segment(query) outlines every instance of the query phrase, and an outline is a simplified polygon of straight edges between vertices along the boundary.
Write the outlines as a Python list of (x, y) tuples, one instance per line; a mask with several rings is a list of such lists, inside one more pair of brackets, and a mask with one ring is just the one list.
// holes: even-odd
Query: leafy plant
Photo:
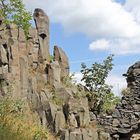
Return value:
[(85, 83), (85, 85), (89, 91), (88, 98), (91, 103), (92, 101), (94, 105), (93, 108), (91, 106), (91, 110), (95, 110), (99, 113), (100, 113), (103, 107), (104, 101), (105, 103), (105, 98), (107, 94), (110, 94), (111, 90), (112, 87), (108, 85), (105, 83), (106, 79), (107, 78), (109, 73), (112, 69), (113, 67), (113, 63), (112, 63), (114, 55), (110, 55), (102, 62), (104, 63), (97, 63), (95, 62), (89, 69), (83, 62), (81, 65), (81, 72), (83, 76), (81, 80)]
[(31, 13), (30, 13), (27, 11), (26, 10), (22, 0), (0, 0), (0, 14), (4, 20), (4, 23), (8, 24), (12, 23), (16, 24), (16, 25), (24, 30), (26, 36), (27, 36), (29, 29), (31, 25), (29, 21), (31, 20)]
[(103, 112), (108, 113), (113, 111), (114, 110), (117, 103), (120, 102), (120, 97), (113, 95), (115, 94), (111, 92), (108, 94), (106, 94), (104, 101), (104, 103), (102, 107)]
[(66, 87), (70, 87), (74, 86), (73, 81), (74, 73), (73, 73), (67, 77), (62, 77), (61, 82), (62, 80), (62, 82)]
[(49, 59), (50, 63), (52, 63), (54, 59), (54, 56), (53, 55), (49, 55)]

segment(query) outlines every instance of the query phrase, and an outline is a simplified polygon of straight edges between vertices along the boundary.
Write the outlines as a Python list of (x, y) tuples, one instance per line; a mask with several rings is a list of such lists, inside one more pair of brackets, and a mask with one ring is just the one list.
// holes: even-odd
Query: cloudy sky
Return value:
[(51, 39), (50, 43), (51, 51), (56, 44), (64, 49), (68, 56), (70, 61), (71, 72), (75, 72), (78, 79), (82, 76), (78, 73), (80, 72), (80, 66), (83, 61), (89, 66), (96, 61), (96, 62), (100, 62), (104, 59), (110, 54), (115, 54), (114, 61), (114, 68), (106, 81), (114, 86), (114, 91), (118, 94), (121, 89), (126, 86), (125, 80), (122, 76), (123, 73), (126, 73), (128, 67), (135, 62), (139, 60), (140, 50), (140, 0), (24, 0), (25, 4), (29, 11), (33, 12), (35, 8), (42, 8), (48, 15), (50, 19), (50, 31)]

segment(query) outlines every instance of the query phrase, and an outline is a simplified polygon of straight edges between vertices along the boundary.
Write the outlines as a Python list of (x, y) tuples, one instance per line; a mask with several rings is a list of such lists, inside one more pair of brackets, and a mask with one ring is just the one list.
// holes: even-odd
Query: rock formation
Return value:
[(38, 121), (44, 128), (48, 128), (61, 140), (98, 140), (100, 137), (100, 140), (110, 140), (109, 134), (102, 132), (98, 132), (96, 127), (94, 127), (95, 123), (95, 120), (90, 121), (90, 116), (87, 97), (82, 96), (79, 98), (74, 98), (78, 91), (75, 87), (66, 86), (63, 80), (67, 80), (69, 76), (69, 63), (68, 58), (64, 51), (60, 48), (56, 46), (54, 48), (54, 52), (53, 61), (50, 57), (49, 48), (49, 21), (47, 16), (42, 9), (35, 9), (34, 16), (36, 27), (29, 30), (29, 34), (27, 40), (22, 29), (13, 24), (9, 25), (5, 25), (0, 19), (0, 97), (4, 96), (8, 93), (11, 93), (14, 98), (19, 98), (23, 100), (28, 105), (30, 109), (37, 117)]
[(49, 21), (48, 17), (44, 12), (42, 9), (35, 9), (34, 13), (33, 17), (34, 16), (35, 23), (36, 25), (38, 38), (40, 50), (39, 52), (40, 54), (40, 59), (49, 61), (50, 56), (49, 51)]
[(61, 67), (61, 80), (64, 76), (65, 77), (69, 76), (69, 67), (68, 58), (64, 51), (60, 48), (56, 46), (54, 48), (54, 60), (59, 62), (59, 64)]
[[(123, 96), (121, 102), (116, 106), (115, 110), (111, 116), (105, 116), (101, 119), (100, 120), (100, 124), (105, 126), (104, 127), (106, 128), (107, 132), (109, 132), (115, 140), (129, 140), (132, 135), (136, 133), (140, 133), (140, 61), (133, 65), (128, 69), (127, 74), (125, 74), (123, 75), (127, 77), (128, 88), (130, 91)], [(140, 140), (140, 137), (139, 138)]]
[[(56, 46), (54, 48), (54, 55), (52, 60), (49, 50), (49, 21), (47, 16), (42, 9), (35, 9), (34, 16), (36, 27), (29, 30), (29, 34), (27, 40), (22, 29), (13, 24), (9, 25), (5, 25), (2, 19), (0, 19), (0, 96), (1, 98), (7, 94), (11, 93), (14, 98), (19, 98), (23, 100), (29, 107), (32, 112), (36, 115), (38, 122), (45, 128), (49, 128), (52, 132), (56, 134), (58, 140), (111, 140), (110, 134), (115, 140), (128, 140), (133, 133), (133, 137), (139, 137), (139, 135), (135, 133), (140, 133), (140, 91), (139, 93), (140, 85), (140, 62), (137, 63), (130, 67), (126, 75), (127, 77), (128, 86), (130, 89), (130, 93), (122, 97), (121, 103), (117, 105), (115, 110), (112, 115), (98, 118), (100, 123), (105, 128), (107, 132), (103, 129), (98, 129), (95, 115), (89, 111), (89, 107), (87, 98), (81, 93), (85, 93), (84, 88), (80, 90), (76, 87), (71, 85), (71, 83), (65, 84), (65, 82), (68, 82), (69, 72), (69, 63), (68, 58), (64, 51), (60, 47)], [(76, 95), (80, 93), (80, 97)]]

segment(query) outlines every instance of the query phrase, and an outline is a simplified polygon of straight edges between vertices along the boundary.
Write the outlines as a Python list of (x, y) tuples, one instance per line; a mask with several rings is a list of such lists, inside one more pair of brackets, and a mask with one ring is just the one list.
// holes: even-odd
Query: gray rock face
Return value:
[(56, 61), (52, 62), (52, 63), (47, 65), (48, 71), (48, 83), (52, 86), (56, 88), (59, 86), (60, 86), (60, 75), (61, 71), (59, 63)]
[(44, 12), (42, 9), (35, 9), (34, 13), (33, 17), (34, 15), (35, 24), (36, 22), (36, 27), (38, 32), (38, 36), (40, 45), (39, 48), (40, 46), (40, 50), (41, 56), (40, 61), (41, 61), (43, 60), (41, 59), (46, 60), (49, 62), (50, 57), (49, 50), (49, 21), (48, 17)]
[(61, 79), (65, 77), (69, 76), (69, 63), (68, 58), (64, 51), (60, 48), (56, 46), (54, 48), (54, 60), (59, 62), (61, 69)]
[(66, 103), (64, 107), (65, 107), (65, 112), (64, 112), (66, 116), (67, 119), (68, 117), (68, 121), (70, 121), (70, 122), (69, 122), (67, 122), (71, 124), (71, 123), (71, 120), (75, 121), (75, 120), (77, 121), (76, 125), (79, 127), (85, 127), (89, 126), (90, 118), (89, 114), (88, 103), (87, 98), (82, 98), (78, 100), (74, 99), (71, 99)]
[(130, 88), (130, 93), (127, 94), (122, 97), (121, 103), (117, 105), (115, 110), (113, 113), (111, 118), (109, 119), (106, 115), (106, 117), (99, 120), (103, 123), (101, 123), (106, 129), (113, 137), (117, 134), (119, 137), (113, 139), (122, 139), (123, 136), (126, 140), (130, 139), (131, 135), (136, 132), (136, 133), (138, 132), (140, 133), (139, 129), (140, 129), (140, 91), (140, 62), (137, 62), (128, 69), (127, 74), (125, 74), (127, 80), (128, 86), (129, 90)]

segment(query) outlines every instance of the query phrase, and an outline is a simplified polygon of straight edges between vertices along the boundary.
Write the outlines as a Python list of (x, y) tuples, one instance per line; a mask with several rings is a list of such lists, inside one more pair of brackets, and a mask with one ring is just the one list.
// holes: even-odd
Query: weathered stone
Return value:
[(118, 109), (115, 109), (115, 110), (112, 115), (113, 118), (121, 118), (121, 115)]
[(47, 72), (48, 70), (48, 77), (47, 75), (48, 79), (48, 82), (51, 86), (56, 88), (59, 87), (60, 87), (60, 73), (61, 71), (59, 63), (56, 61), (52, 63), (47, 65), (47, 70), (48, 68)]
[(113, 135), (113, 134), (117, 134), (121, 137), (118, 140), (122, 138), (123, 135), (124, 139), (130, 139), (129, 136), (130, 135), (138, 131), (139, 131), (139, 127), (140, 123), (139, 118), (140, 120), (140, 103), (139, 105), (140, 97), (140, 91), (139, 93), (140, 85), (140, 61), (129, 67), (129, 68), (127, 72), (128, 73), (123, 75), (127, 77), (128, 91), (128, 93), (123, 96), (121, 101), (116, 107), (112, 115), (112, 119), (110, 122), (107, 118), (103, 118), (102, 121), (102, 125), (106, 125), (104, 126), (109, 133)]
[(63, 129), (64, 128), (66, 124), (64, 114), (63, 115), (62, 111), (57, 111), (55, 119), (55, 127), (54, 125), (55, 129), (54, 127), (56, 133), (57, 133), (61, 130), (59, 129)]
[(140, 134), (133, 134), (131, 138), (129, 139), (132, 140), (140, 140)]
[(69, 131), (66, 129), (60, 129), (59, 133), (60, 137), (60, 140), (69, 140)]
[[(7, 55), (8, 51), (7, 53), (7, 48), (6, 44), (4, 45), (0, 45), (0, 60), (2, 64), (8, 64), (8, 60)], [(5, 46), (5, 47), (4, 48), (4, 46)]]
[(81, 129), (77, 129), (73, 130), (71, 133), (70, 131), (70, 136), (69, 140), (84, 140), (82, 138), (82, 134), (80, 130)]
[(124, 123), (121, 125), (125, 128), (131, 128), (130, 124)]
[(118, 132), (124, 134), (130, 133), (131, 129), (122, 128), (118, 128)]
[(89, 125), (90, 120), (89, 111), (87, 98), (81, 98), (78, 102), (77, 99), (70, 99), (67, 104), (67, 109), (65, 109), (69, 111), (67, 111), (69, 115), (70, 112), (70, 114), (73, 113), (75, 114), (75, 117), (77, 121), (79, 127), (85, 127)]
[(43, 10), (38, 8), (39, 9), (35, 9), (34, 14), (34, 18), (36, 25), (39, 37), (40, 49), (40, 59), (47, 60), (49, 63), (50, 59), (49, 61), (50, 57), (49, 50), (49, 21), (48, 17), (44, 12)]
[(114, 128), (115, 127), (116, 127), (120, 125), (120, 123), (118, 119), (114, 119), (112, 124)]
[(50, 102), (49, 103), (48, 109), (47, 107), (46, 110), (48, 114), (48, 122), (51, 123), (49, 124), (54, 123), (57, 111), (58, 108), (57, 105), (54, 104)]
[(54, 48), (54, 60), (59, 62), (61, 69), (61, 79), (65, 77), (69, 76), (69, 63), (68, 58), (64, 51), (60, 48), (56, 46)]
[(24, 32), (24, 30), (20, 28), (18, 30), (18, 38), (19, 42), (26, 42), (26, 38)]
[(99, 140), (111, 140), (111, 138), (109, 134), (102, 131), (99, 133)]
[(71, 114), (69, 114), (68, 118), (68, 122), (69, 126), (73, 128), (77, 128), (78, 126), (77, 121), (73, 113)]
[(140, 105), (133, 105), (134, 110), (139, 111), (140, 111)]
[(58, 83), (56, 87), (55, 85), (56, 90), (55, 88), (55, 98), (56, 98), (61, 101), (63, 102), (67, 102), (72, 96), (73, 98), (72, 94), (71, 90), (70, 90), (66, 88), (62, 87), (63, 86)]
[(83, 140), (99, 140), (98, 134), (96, 129), (94, 128), (82, 128), (81, 131), (82, 132)]
[(27, 67), (28, 69), (27, 60), (26, 59), (20, 58), (20, 62), (19, 60), (20, 66), (20, 75), (21, 89), (21, 97), (27, 97), (28, 91), (28, 87), (27, 89), (28, 85), (28, 74)]
[(119, 135), (116, 134), (112, 136), (115, 140), (119, 140)]
[[(19, 35), (18, 26), (16, 24), (10, 24), (9, 28), (10, 28), (11, 37), (12, 37), (12, 39), (17, 40)], [(25, 37), (25, 35), (23, 35)], [(26, 39), (24, 38), (24, 39)], [(21, 36), (20, 36), (21, 37)], [(25, 40), (24, 41), (25, 41)]]
[(94, 113), (90, 111), (90, 121), (96, 120), (97, 119), (95, 114)]

